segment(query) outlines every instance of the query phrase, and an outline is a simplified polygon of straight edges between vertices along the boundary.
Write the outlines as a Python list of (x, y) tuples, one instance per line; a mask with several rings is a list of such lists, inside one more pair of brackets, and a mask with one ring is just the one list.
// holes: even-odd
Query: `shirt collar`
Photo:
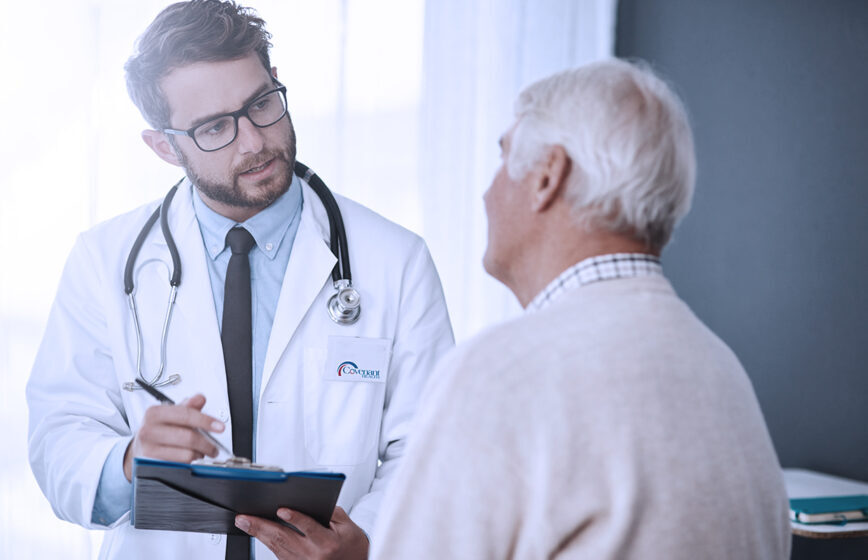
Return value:
[(615, 253), (596, 256), (585, 259), (567, 269), (562, 273), (535, 297), (527, 307), (528, 312), (537, 311), (545, 307), (565, 292), (573, 288), (582, 286), (599, 281), (642, 276), (662, 275), (662, 266), (659, 258), (653, 255), (641, 253)]
[(222, 253), (226, 246), (225, 238), (228, 231), (237, 225), (241, 225), (250, 232), (261, 252), (270, 259), (274, 259), (290, 225), (300, 217), (302, 202), (301, 183), (295, 175), (288, 190), (269, 206), (241, 224), (214, 211), (203, 202), (198, 191), (194, 186), (193, 206), (199, 224), (206, 250), (213, 261)]

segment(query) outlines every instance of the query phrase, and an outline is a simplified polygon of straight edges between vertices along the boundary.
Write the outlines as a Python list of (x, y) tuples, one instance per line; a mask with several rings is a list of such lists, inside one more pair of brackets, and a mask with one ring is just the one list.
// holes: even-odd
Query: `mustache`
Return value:
[(289, 155), (287, 151), (268, 151), (252, 156), (238, 164), (233, 170), (233, 175), (236, 177), (252, 169), (263, 165), (273, 159), (277, 159), (290, 164)]

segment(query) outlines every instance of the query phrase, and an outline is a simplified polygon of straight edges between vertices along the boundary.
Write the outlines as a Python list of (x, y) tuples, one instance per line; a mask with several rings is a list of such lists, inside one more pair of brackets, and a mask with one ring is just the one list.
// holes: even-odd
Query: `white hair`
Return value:
[(693, 140), (685, 108), (674, 92), (646, 66), (612, 59), (557, 73), (533, 84), (520, 93), (515, 105), (517, 123), (510, 144), (507, 168), (509, 175), (516, 180), (523, 178), (552, 145), (562, 145), (573, 163), (565, 195), (577, 218), (619, 233), (629, 234), (655, 249), (662, 249), (669, 240), (676, 224), (689, 210), (695, 182), (696, 166)]

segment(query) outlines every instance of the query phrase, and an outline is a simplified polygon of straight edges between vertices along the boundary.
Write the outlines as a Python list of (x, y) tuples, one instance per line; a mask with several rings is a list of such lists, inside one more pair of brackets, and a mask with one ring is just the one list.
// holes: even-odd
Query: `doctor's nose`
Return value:
[(263, 149), (264, 145), (263, 129), (257, 127), (246, 117), (243, 116), (238, 119), (237, 127), (238, 126), (237, 136), (235, 142), (240, 153), (258, 153)]

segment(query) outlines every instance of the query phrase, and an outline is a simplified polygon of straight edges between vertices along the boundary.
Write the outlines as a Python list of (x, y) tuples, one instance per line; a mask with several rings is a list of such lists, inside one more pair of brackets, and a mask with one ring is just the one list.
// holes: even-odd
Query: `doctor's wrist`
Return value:
[(132, 465), (133, 459), (132, 448), (133, 442), (136, 438), (132, 438), (129, 442), (127, 446), (124, 454), (123, 465), (123, 471), (126, 478), (128, 482), (132, 482)]

